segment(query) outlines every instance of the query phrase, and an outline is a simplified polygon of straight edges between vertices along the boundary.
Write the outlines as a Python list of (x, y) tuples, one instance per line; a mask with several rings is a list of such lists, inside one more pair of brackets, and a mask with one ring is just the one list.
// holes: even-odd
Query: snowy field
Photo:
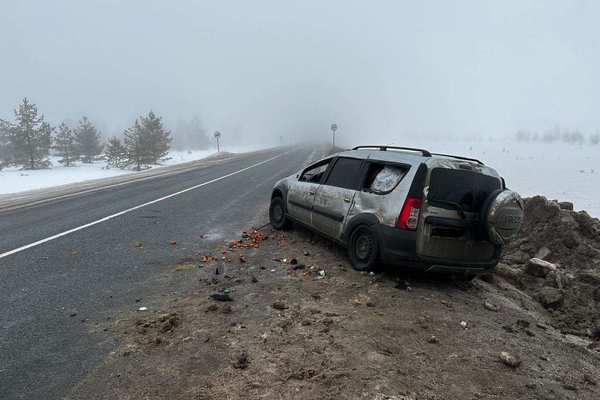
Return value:
[[(585, 210), (595, 217), (600, 217), (600, 145), (572, 145), (560, 143), (519, 142), (512, 140), (422, 140), (403, 143), (408, 146), (422, 147), (434, 152), (449, 153), (477, 158), (496, 169), (506, 180), (508, 186), (525, 196), (541, 194), (551, 199), (574, 202), (576, 210)], [(116, 169), (105, 169), (105, 162), (98, 162), (90, 165), (79, 163), (74, 167), (64, 168), (53, 158), (53, 168), (44, 170), (30, 171), (23, 171), (13, 168), (0, 171), (0, 194), (5, 194), (78, 182), (94, 179), (134, 173), (133, 171)], [(171, 160), (164, 161), (163, 165), (173, 165), (189, 161), (201, 159), (215, 153), (212, 149), (207, 151), (175, 152), (170, 153)], [(223, 150), (237, 153), (258, 150), (259, 146), (249, 147), (227, 148)]]
[[(6, 168), (0, 172), (0, 195), (7, 194), (80, 182), (101, 178), (112, 177), (127, 174), (135, 174), (136, 171), (113, 168), (107, 169), (105, 161), (100, 161), (89, 164), (78, 162), (72, 167), (64, 167), (58, 161), (59, 157), (51, 157), (52, 167), (48, 169), (36, 170), (21, 170), (17, 168)], [(205, 158), (216, 153), (214, 149), (209, 150), (183, 151), (173, 151), (169, 153), (169, 159), (164, 161), (160, 166), (152, 167), (157, 168), (164, 166), (174, 165)], [(235, 153), (240, 153), (259, 150), (261, 146), (242, 146), (240, 147), (225, 147), (223, 151)]]
[(600, 145), (573, 145), (562, 143), (518, 142), (514, 140), (483, 140), (431, 140), (411, 141), (407, 146), (426, 148), (433, 152), (461, 155), (476, 158), (493, 167), (505, 178), (508, 187), (519, 192), (523, 197), (541, 194), (551, 199), (573, 202), (576, 210), (584, 210), (596, 217), (600, 217)]

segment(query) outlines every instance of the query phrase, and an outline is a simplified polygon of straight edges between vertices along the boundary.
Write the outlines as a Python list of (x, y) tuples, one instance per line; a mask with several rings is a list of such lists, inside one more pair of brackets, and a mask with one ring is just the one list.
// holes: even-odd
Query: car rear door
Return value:
[(333, 238), (338, 239), (341, 237), (346, 216), (353, 205), (354, 197), (361, 184), (363, 160), (359, 159), (341, 157), (336, 159), (330, 171), (328, 172), (324, 182), (318, 187), (315, 196), (312, 213), (312, 226), (324, 234)]
[(292, 218), (301, 223), (308, 225), (312, 225), (311, 215), (316, 192), (327, 171), (332, 159), (332, 158), (320, 161), (304, 169), (300, 174), (298, 178), (290, 183), (287, 196), (287, 212)]
[(503, 186), (500, 178), (469, 169), (435, 167), (429, 171), (427, 181), (428, 193), (423, 202), (418, 232), (417, 249), (417, 254), (421, 257), (465, 264), (471, 263), (475, 264), (488, 262), (498, 255), (496, 246), (483, 238), (479, 233), (480, 214), (483, 204), (489, 195)]

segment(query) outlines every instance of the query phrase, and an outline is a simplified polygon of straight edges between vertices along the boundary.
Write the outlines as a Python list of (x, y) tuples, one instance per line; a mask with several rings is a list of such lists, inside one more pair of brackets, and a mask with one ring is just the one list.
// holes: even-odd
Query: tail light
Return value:
[(401, 229), (406, 230), (411, 230), (413, 231), (417, 229), (420, 212), (422, 203), (422, 199), (417, 197), (408, 197), (405, 202), (402, 209), (401, 213), (398, 218), (396, 226)]

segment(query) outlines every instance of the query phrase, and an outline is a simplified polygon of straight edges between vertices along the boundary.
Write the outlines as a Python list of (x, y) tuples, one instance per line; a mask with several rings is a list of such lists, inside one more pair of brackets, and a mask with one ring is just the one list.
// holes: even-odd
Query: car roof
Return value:
[(336, 153), (335, 156), (342, 157), (346, 157), (376, 160), (388, 162), (398, 162), (407, 163), (414, 165), (421, 163), (427, 158), (420, 154), (407, 151), (385, 151), (370, 149), (359, 149), (357, 150), (352, 150)]
[(368, 148), (354, 149), (333, 154), (329, 157), (345, 157), (387, 162), (408, 164), (412, 166), (417, 166), (422, 163), (426, 164), (431, 168), (439, 167), (448, 168), (459, 168), (466, 163), (469, 163), (473, 169), (481, 173), (498, 177), (500, 176), (496, 170), (484, 164), (478, 160), (458, 156), (432, 153), (425, 150), (414, 149), (410, 150), (400, 149), (394, 149), (389, 147), (384, 150), (376, 148)]

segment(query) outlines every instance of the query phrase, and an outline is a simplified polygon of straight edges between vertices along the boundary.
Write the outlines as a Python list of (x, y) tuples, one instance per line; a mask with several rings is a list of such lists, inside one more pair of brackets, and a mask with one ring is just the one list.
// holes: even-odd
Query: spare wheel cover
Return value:
[(503, 245), (517, 237), (523, 221), (524, 213), (524, 202), (517, 193), (510, 190), (505, 190), (492, 193), (491, 196), (495, 196), (489, 203), (489, 207), (483, 210), (485, 227), (489, 240), (498, 245)]

